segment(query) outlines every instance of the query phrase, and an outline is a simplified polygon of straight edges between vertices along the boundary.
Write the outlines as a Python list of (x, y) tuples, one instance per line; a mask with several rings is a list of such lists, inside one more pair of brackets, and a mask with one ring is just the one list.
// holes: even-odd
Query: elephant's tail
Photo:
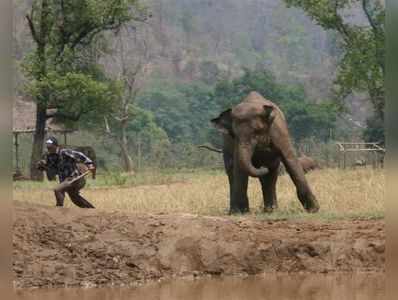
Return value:
[(215, 152), (220, 153), (224, 152), (220, 149), (214, 148), (214, 147), (206, 145), (199, 145), (198, 148), (202, 148)]

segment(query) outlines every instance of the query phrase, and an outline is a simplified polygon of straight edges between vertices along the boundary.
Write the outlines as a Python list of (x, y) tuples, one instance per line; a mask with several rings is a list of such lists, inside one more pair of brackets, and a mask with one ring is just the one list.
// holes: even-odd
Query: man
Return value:
[(83, 153), (69, 149), (61, 149), (56, 138), (55, 137), (51, 137), (46, 140), (46, 145), (48, 152), (44, 154), (43, 159), (38, 162), (37, 166), (39, 170), (45, 170), (49, 180), (54, 180), (56, 175), (58, 175), (60, 184), (55, 187), (54, 191), (56, 199), (56, 206), (62, 207), (64, 203), (65, 193), (67, 193), (74, 204), (82, 208), (94, 208), (93, 205), (80, 195), (80, 190), (84, 187), (86, 182), (84, 176), (76, 180), (76, 177), (80, 176), (87, 169), (94, 173), (95, 171), (95, 167), (91, 159), (84, 155)]

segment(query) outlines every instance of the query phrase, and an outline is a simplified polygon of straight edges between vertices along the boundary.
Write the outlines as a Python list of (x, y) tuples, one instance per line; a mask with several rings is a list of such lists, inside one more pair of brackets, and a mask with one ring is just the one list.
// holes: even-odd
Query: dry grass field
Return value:
[[(174, 173), (156, 172), (152, 171), (130, 176), (115, 174), (109, 174), (99, 175), (97, 180), (88, 179), (87, 187), (81, 193), (100, 210), (118, 210), (137, 213), (186, 213), (204, 215), (226, 215), (228, 210), (228, 185), (226, 175), (221, 171), (189, 171)], [(279, 178), (277, 190), (279, 205), (279, 210), (270, 215), (262, 214), (262, 202), (261, 189), (258, 180), (251, 178), (249, 182), (249, 199), (252, 215), (261, 218), (283, 219), (288, 218), (320, 218), (324, 219), (345, 218), (379, 218), (384, 216), (384, 198), (385, 180), (384, 171), (366, 168), (353, 170), (328, 169), (320, 170), (307, 174), (307, 178), (321, 206), (320, 213), (313, 215), (305, 214), (295, 194), (295, 188), (287, 174)], [(51, 206), (55, 205), (52, 187), (57, 183), (53, 182), (36, 183), (30, 182), (15, 182), (14, 187), (14, 199)], [(68, 208), (74, 206), (67, 197), (65, 203)]]

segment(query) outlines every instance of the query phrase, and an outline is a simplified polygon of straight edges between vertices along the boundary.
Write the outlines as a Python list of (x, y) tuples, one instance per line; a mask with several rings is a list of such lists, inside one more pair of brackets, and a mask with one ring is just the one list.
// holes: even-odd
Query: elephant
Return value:
[(264, 212), (271, 212), (278, 207), (276, 191), (276, 186), (280, 164), (282, 161), (296, 188), (298, 198), (306, 211), (312, 213), (319, 211), (319, 204), (306, 179), (295, 153), (291, 140), (286, 120), (282, 111), (277, 105), (261, 96), (258, 92), (253, 91), (236, 106), (222, 112), (218, 117), (210, 121), (223, 136), (223, 157), (225, 170), (228, 176), (230, 200), (230, 214), (237, 213), (245, 213), (249, 211), (249, 203), (247, 194), (248, 182), (248, 176), (259, 178), (262, 188), (264, 207)]
[(298, 160), (300, 165), (302, 166), (304, 173), (307, 173), (313, 170), (320, 169), (320, 167), (317, 161), (310, 157), (305, 155), (303, 155), (298, 158)]

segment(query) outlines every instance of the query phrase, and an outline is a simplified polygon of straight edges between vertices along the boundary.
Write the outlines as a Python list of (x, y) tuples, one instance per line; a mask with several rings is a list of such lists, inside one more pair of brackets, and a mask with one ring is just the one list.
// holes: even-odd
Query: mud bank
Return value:
[(106, 285), (128, 285), (143, 281), (180, 276), (259, 274), (263, 273), (296, 272), (328, 273), (333, 272), (385, 272), (385, 225), (383, 220), (371, 220), (337, 221), (332, 223), (293, 221), (262, 221), (249, 218), (208, 217), (191, 215), (130, 215), (73, 208), (54, 208), (35, 206), (17, 202), (14, 210), (13, 265), (16, 287), (77, 286)]

